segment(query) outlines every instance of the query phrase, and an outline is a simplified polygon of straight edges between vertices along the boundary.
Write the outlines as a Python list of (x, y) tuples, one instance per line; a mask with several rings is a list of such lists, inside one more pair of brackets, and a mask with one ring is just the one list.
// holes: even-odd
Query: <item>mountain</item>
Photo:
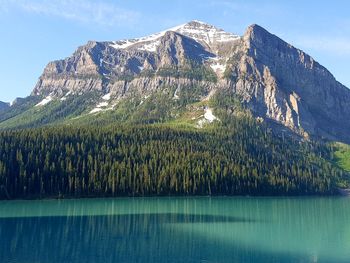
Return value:
[[(239, 114), (234, 102), (238, 100), (242, 107), (249, 112), (260, 122), (264, 122), (276, 130), (304, 137), (313, 137), (350, 142), (350, 90), (336, 80), (330, 72), (308, 55), (257, 25), (249, 26), (243, 36), (239, 36), (199, 21), (190, 22), (146, 37), (127, 40), (104, 42), (91, 41), (80, 47), (68, 58), (49, 63), (40, 77), (31, 95), (9, 109), (0, 119), (0, 128), (31, 127), (60, 123), (82, 123), (139, 122), (143, 123), (164, 122), (185, 122), (198, 128), (220, 120), (216, 113), (224, 110), (233, 116)], [(219, 99), (229, 101), (216, 103), (213, 108), (212, 102)]]

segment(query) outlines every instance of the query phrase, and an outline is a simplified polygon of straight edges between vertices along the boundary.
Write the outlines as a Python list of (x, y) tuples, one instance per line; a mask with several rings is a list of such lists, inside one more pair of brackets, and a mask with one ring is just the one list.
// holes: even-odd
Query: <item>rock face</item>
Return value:
[(7, 103), (0, 101), (0, 111), (7, 109), (10, 107), (9, 103)]
[(245, 100), (251, 107), (255, 114), (274, 120), (288, 127), (299, 134), (314, 134), (334, 139), (350, 140), (350, 90), (335, 80), (331, 73), (308, 55), (292, 46), (258, 26), (254, 25), (249, 27), (242, 39), (242, 55), (238, 64), (233, 67), (234, 76), (237, 76), (235, 87), (236, 92), (242, 95)]
[(66, 94), (80, 94), (96, 90), (119, 99), (130, 96), (136, 91), (144, 95), (160, 90), (166, 86), (181, 87), (201, 86), (209, 93), (218, 90), (228, 88), (239, 96), (256, 117), (281, 124), (297, 134), (304, 136), (312, 135), (350, 142), (350, 90), (337, 81), (328, 70), (316, 62), (308, 55), (257, 25), (250, 26), (242, 37), (227, 32), (199, 21), (193, 21), (186, 24), (143, 38), (110, 42), (88, 42), (86, 46), (79, 47), (71, 57), (48, 64), (33, 91), (32, 96), (45, 96), (62, 97)]

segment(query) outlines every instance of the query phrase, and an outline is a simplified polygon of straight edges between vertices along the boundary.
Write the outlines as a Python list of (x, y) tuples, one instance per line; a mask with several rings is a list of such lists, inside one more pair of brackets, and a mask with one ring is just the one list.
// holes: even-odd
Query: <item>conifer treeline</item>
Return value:
[(197, 131), (159, 126), (133, 126), (127, 127), (115, 126), (95, 128), (81, 127), (56, 127), (0, 132), (0, 198), (70, 197), (91, 196), (134, 196), (157, 195), (286, 195), (311, 194), (330, 194), (335, 192), (336, 181), (342, 176), (341, 172), (332, 166), (321, 157), (327, 158), (331, 151), (326, 146), (313, 143), (301, 143), (287, 139), (282, 140), (270, 134), (268, 130), (257, 126), (254, 121), (241, 120), (235, 122), (228, 128), (223, 127), (208, 131)]

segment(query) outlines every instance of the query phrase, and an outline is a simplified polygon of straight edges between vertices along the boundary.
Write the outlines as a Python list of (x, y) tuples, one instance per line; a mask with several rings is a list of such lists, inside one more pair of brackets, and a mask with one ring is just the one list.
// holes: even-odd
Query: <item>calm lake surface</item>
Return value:
[(315, 262), (344, 263), (350, 261), (350, 198), (241, 198), (221, 197), (215, 198), (202, 197), (198, 198), (132, 198), (31, 201), (0, 201), (0, 262), (26, 263), (91, 262), (97, 263), (118, 262), (153, 262), (202, 262), (240, 262), (249, 263), (296, 262), (300, 263)]

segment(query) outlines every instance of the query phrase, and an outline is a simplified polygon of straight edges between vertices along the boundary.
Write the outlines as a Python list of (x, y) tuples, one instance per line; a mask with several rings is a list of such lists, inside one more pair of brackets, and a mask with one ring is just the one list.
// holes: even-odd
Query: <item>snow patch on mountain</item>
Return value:
[(224, 30), (217, 28), (213, 26), (197, 20), (195, 20), (188, 23), (184, 24), (144, 37), (134, 39), (126, 40), (114, 41), (110, 46), (116, 49), (126, 49), (134, 45), (138, 44), (136, 49), (151, 52), (156, 52), (157, 48), (160, 44), (160, 38), (164, 36), (167, 32), (171, 31), (176, 32), (191, 38), (200, 43), (204, 43), (208, 45), (215, 43), (227, 42), (234, 41), (240, 39), (240, 36), (230, 33), (224, 31)]
[(53, 100), (53, 97), (50, 95), (48, 96), (42, 100), (42, 101), (35, 105), (37, 107), (46, 105)]
[[(156, 41), (157, 40), (166, 34), (166, 32), (171, 31), (176, 31), (185, 25), (180, 25), (175, 27), (174, 27), (164, 31), (147, 36), (139, 38), (128, 40), (115, 41), (110, 46), (116, 49), (125, 49), (130, 47), (136, 44), (144, 43), (146, 44), (142, 46), (137, 49), (144, 50), (154, 52), (159, 44), (160, 44), (160, 41)], [(156, 42), (150, 43), (152, 41)]]
[(178, 84), (178, 86), (174, 93), (173, 98), (174, 100), (178, 100), (179, 99), (178, 92), (180, 91), (180, 87)]
[(102, 59), (100, 59), (100, 67), (104, 66), (102, 65), (104, 64), (112, 66), (114, 66), (114, 64), (106, 61)]
[(219, 56), (215, 56), (217, 57), (212, 57), (208, 58), (207, 62), (212, 69), (216, 74), (220, 76), (221, 75), (225, 72), (227, 65), (227, 59), (224, 58)]
[(139, 42), (138, 41), (137, 39), (136, 39), (132, 39), (134, 40), (124, 40), (112, 42), (114, 43), (111, 45), (110, 46), (116, 49), (125, 49)]
[(61, 101), (65, 101), (66, 100), (68, 96), (72, 94), (72, 91), (70, 91), (66, 93), (60, 100)]
[(111, 93), (109, 93), (107, 94), (102, 97), (103, 100), (108, 101), (111, 99)]
[(88, 113), (91, 114), (97, 113), (103, 110), (102, 108), (96, 108), (98, 107), (95, 108)]
[(139, 49), (139, 50), (151, 52), (156, 52), (157, 48), (160, 44), (161, 43), (159, 39), (152, 42), (145, 44), (137, 49)]
[(221, 42), (225, 42), (234, 41), (240, 39), (240, 37), (231, 33), (226, 32), (223, 30), (213, 26), (197, 20), (193, 20), (195, 21), (190, 22), (179, 28), (176, 32), (177, 32), (184, 35), (189, 37), (197, 41), (198, 42), (203, 42), (209, 45), (214, 43)]
[(210, 108), (206, 108), (205, 111), (204, 118), (211, 123), (216, 120), (217, 120), (219, 119), (215, 116), (213, 114), (212, 110)]
[(106, 107), (110, 104), (107, 102), (102, 102), (100, 103), (95, 107), (99, 108)]
[(226, 67), (226, 64), (216, 63), (217, 64), (213, 64), (209, 66), (214, 70), (214, 72), (218, 73), (219, 72), (221, 73), (225, 71)]
[(213, 123), (215, 121), (220, 121), (220, 119), (216, 117), (213, 113), (212, 109), (208, 108), (210, 107), (205, 107), (204, 111), (205, 111), (204, 115), (203, 116), (197, 123), (196, 127), (199, 128), (203, 128), (204, 125), (207, 124)]
[(102, 100), (104, 101), (98, 103), (95, 107), (95, 108), (90, 111), (89, 114), (90, 114), (99, 113), (97, 112), (112, 110), (115, 106), (116, 105), (110, 106), (112, 107), (106, 108), (109, 106), (111, 98), (111, 93), (109, 93), (102, 96)]
[(93, 109), (89, 112), (89, 114), (93, 114), (101, 112), (109, 111), (114, 109), (116, 105), (116, 104), (113, 105), (107, 108), (106, 106), (101, 107), (100, 103), (99, 105), (98, 105)]

